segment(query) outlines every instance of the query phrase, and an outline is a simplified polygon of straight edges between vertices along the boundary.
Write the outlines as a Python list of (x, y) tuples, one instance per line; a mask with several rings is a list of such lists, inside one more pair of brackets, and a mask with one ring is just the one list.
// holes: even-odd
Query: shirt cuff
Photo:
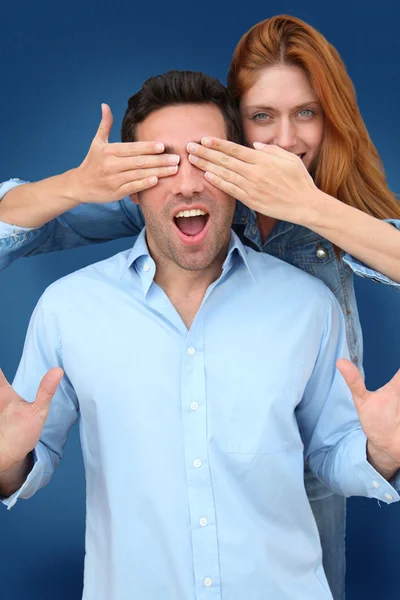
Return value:
[(5, 239), (11, 237), (17, 241), (19, 236), (24, 235), (32, 230), (32, 228), (26, 228), (10, 224), (0, 221), (0, 239)]
[(365, 495), (370, 498), (374, 498), (387, 504), (400, 500), (399, 494), (397, 490), (400, 490), (400, 473), (396, 475), (391, 484), (368, 462), (366, 446), (367, 440), (365, 435), (357, 438), (351, 452), (353, 465), (356, 467), (359, 479), (364, 483), (366, 491)]
[[(0, 239), (5, 239), (9, 237), (13, 237), (17, 242), (18, 236), (23, 235), (33, 229), (21, 227), (0, 221)], [(15, 178), (4, 182), (0, 183), (0, 200), (12, 189), (20, 185), (24, 184), (28, 182)]]
[[(400, 291), (400, 283), (395, 281), (391, 279), (385, 275), (369, 267), (362, 262), (350, 255), (351, 254), (346, 253), (343, 257), (343, 261), (350, 267), (355, 274), (361, 277), (369, 279), (377, 283), (381, 283), (392, 286), (396, 288)], [(388, 222), (400, 231), (400, 220), (394, 219), (388, 219), (384, 222)]]
[(46, 469), (45, 467), (46, 463), (44, 451), (39, 444), (33, 451), (33, 455), (34, 465), (22, 486), (8, 498), (1, 498), (0, 501), (7, 506), (8, 510), (14, 507), (14, 506), (19, 498), (27, 499), (31, 497), (38, 489), (44, 485), (43, 480), (48, 481), (49, 477), (46, 474)]
[(14, 178), (0, 183), (0, 201), (5, 195), (5, 194), (15, 187), (22, 184), (29, 183), (26, 181), (24, 181), (17, 178)]

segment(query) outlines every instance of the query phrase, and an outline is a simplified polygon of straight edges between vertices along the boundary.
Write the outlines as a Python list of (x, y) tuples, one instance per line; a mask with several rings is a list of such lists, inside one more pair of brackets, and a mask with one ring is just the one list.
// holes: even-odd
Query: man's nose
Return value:
[(180, 195), (189, 198), (196, 193), (203, 193), (205, 181), (204, 176), (204, 172), (192, 165), (189, 161), (187, 156), (181, 158), (177, 174), (171, 178), (172, 186), (172, 193), (175, 195)]

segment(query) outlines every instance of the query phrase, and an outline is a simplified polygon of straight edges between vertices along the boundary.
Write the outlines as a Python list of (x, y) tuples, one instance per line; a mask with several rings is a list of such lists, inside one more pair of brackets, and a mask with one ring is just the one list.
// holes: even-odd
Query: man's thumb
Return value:
[(361, 408), (366, 399), (368, 393), (363, 379), (360, 372), (355, 365), (346, 359), (339, 359), (336, 363), (336, 365), (346, 382), (352, 394), (354, 403), (355, 403), (357, 410)]
[(41, 411), (47, 412), (50, 406), (50, 402), (53, 397), (64, 374), (64, 371), (58, 367), (50, 369), (42, 379), (36, 396), (35, 403), (37, 409)]
[(104, 143), (108, 143), (109, 137), (113, 123), (113, 118), (112, 113), (110, 108), (107, 104), (103, 103), (101, 106), (102, 113), (102, 117), (96, 136), (98, 140)]

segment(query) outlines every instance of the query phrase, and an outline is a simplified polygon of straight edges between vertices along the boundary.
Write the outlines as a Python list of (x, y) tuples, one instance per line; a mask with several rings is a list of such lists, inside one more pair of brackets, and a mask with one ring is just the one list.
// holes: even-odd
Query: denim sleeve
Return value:
[[(51, 402), (49, 413), (39, 441), (34, 450), (34, 465), (23, 485), (10, 497), (0, 499), (10, 510), (20, 498), (27, 499), (49, 482), (62, 457), (69, 430), (77, 421), (79, 414), (79, 404), (73, 386), (65, 374)], [(28, 402), (34, 402), (41, 379), (50, 368), (58, 366), (64, 368), (63, 362), (61, 338), (56, 311), (48, 299), (45, 291), (34, 312), (30, 322), (21, 360), (13, 383), (13, 387), (19, 395)]]
[[(0, 222), (0, 270), (5, 268), (18, 258), (32, 256), (38, 254), (61, 250), (138, 235), (144, 226), (144, 221), (141, 209), (128, 198), (119, 201), (105, 204), (83, 204), (65, 213), (41, 227), (35, 228), (24, 228)], [(11, 189), (26, 182), (16, 179), (0, 184), (0, 200)]]
[[(387, 285), (393, 286), (396, 290), (400, 292), (400, 283), (393, 280), (381, 273), (369, 267), (346, 252), (342, 259), (352, 270), (355, 274), (364, 278), (368, 278), (377, 283), (383, 283)], [(392, 219), (385, 220), (399, 230), (399, 245), (400, 243), (400, 220)]]
[(296, 414), (305, 448), (305, 456), (313, 473), (336, 493), (345, 496), (364, 496), (377, 499), (389, 504), (400, 499), (397, 480), (392, 485), (379, 474), (368, 461), (366, 449), (367, 440), (360, 423), (350, 391), (336, 365), (337, 358), (349, 358), (346, 339), (344, 319), (340, 306), (330, 291), (326, 288), (321, 290), (326, 299), (326, 320), (318, 357), (301, 401), (296, 410)]

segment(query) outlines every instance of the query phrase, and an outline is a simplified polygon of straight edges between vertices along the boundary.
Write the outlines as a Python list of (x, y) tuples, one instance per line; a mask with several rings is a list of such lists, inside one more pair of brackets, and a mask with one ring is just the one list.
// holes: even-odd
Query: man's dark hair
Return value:
[(128, 100), (128, 106), (123, 119), (121, 131), (121, 138), (123, 142), (136, 141), (136, 126), (141, 123), (154, 111), (170, 106), (184, 104), (212, 104), (219, 108), (225, 120), (228, 139), (237, 143), (242, 143), (242, 136), (240, 116), (237, 105), (224, 85), (216, 79), (200, 72), (184, 71), (173, 70), (150, 78), (145, 81), (141, 89)]

